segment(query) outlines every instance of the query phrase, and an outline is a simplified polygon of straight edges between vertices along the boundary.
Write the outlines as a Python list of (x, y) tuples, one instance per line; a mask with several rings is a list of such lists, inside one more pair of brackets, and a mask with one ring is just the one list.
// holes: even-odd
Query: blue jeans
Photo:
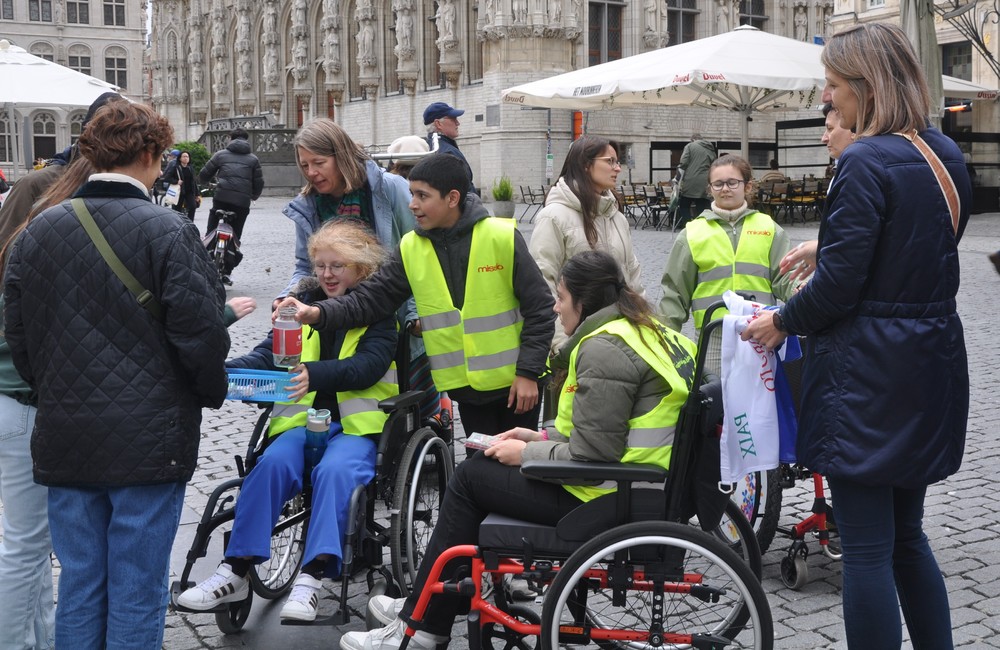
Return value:
[(59, 603), (56, 616), (56, 647), (83, 650), (144, 650), (162, 647), (168, 592), (170, 553), (178, 527), (185, 487), (183, 482), (146, 486), (91, 488), (49, 487), (49, 521), (54, 548), (61, 565), (59, 584)]
[(30, 448), (30, 438), (37, 410), (6, 395), (0, 395), (0, 500), (3, 504), (3, 539), (0, 545), (0, 648), (12, 650), (39, 650), (53, 648), (55, 615), (51, 559), (51, 544), (46, 511), (47, 489), (33, 481)]
[(867, 486), (842, 479), (828, 479), (843, 550), (843, 607), (848, 646), (852, 649), (877, 650), (897, 650), (903, 641), (899, 611), (901, 606), (914, 649), (950, 650), (953, 646), (948, 597), (944, 581), (922, 528), (923, 507), (926, 488), (912, 489)]
[[(355, 486), (368, 484), (374, 477), (376, 444), (371, 437), (343, 434), (339, 422), (331, 424), (327, 447), (322, 458), (311, 473), (313, 486), (310, 521), (304, 550), (303, 565), (321, 555), (331, 555), (325, 574), (334, 577), (340, 574), (341, 568), (343, 535), (346, 530), (350, 499)], [(284, 432), (271, 442), (260, 460), (244, 481), (237, 504), (235, 518), (226, 556), (233, 558), (249, 557), (259, 562), (269, 557), (271, 545), (271, 532), (285, 502), (303, 489), (305, 428), (299, 427)]]

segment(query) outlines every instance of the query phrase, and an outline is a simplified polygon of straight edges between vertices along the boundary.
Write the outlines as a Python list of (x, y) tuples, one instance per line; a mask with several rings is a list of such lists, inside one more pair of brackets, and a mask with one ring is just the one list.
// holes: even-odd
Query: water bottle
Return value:
[(294, 319), (297, 309), (293, 306), (281, 308), (273, 326), (273, 363), (276, 367), (287, 368), (293, 368), (299, 364), (302, 350), (302, 325)]
[(326, 449), (331, 421), (331, 412), (326, 409), (314, 409), (310, 408), (307, 412), (307, 421), (304, 451), (305, 465), (305, 476), (310, 476), (313, 468), (319, 463)]

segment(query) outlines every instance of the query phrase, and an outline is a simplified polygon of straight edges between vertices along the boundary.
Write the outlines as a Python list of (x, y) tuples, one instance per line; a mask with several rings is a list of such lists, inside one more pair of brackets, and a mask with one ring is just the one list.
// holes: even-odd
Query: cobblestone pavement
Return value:
[[(996, 346), (997, 319), (1000, 315), (999, 278), (985, 256), (1000, 245), (1000, 214), (975, 215), (960, 248), (964, 276), (958, 305), (965, 324), (972, 382), (971, 412), (965, 461), (960, 473), (929, 489), (926, 528), (949, 588), (956, 644), (966, 648), (1000, 648), (1000, 505), (988, 486), (1000, 484), (1000, 447), (994, 422), (1000, 384)], [(809, 542), (809, 581), (799, 592), (786, 588), (780, 580), (779, 565), (789, 541), (779, 534), (765, 558), (764, 583), (774, 618), (778, 648), (845, 648), (840, 605), (841, 576), (838, 563), (819, 554), (815, 540)], [(286, 201), (268, 197), (253, 206), (244, 237), (244, 261), (234, 274), (229, 296), (250, 295), (257, 299), (260, 309), (232, 327), (232, 355), (246, 353), (269, 328), (269, 303), (291, 275), (293, 248), (293, 225), (279, 213)], [(219, 632), (212, 615), (168, 614), (164, 647), (170, 650), (241, 647), (264, 648), (292, 645), (300, 649), (334, 647), (343, 631), (363, 629), (363, 616), (342, 627), (283, 627), (277, 623), (281, 600), (269, 604), (258, 599), (242, 634), (226, 636)], [(222, 481), (235, 476), (234, 453), (242, 454), (255, 413), (251, 406), (228, 402), (221, 411), (205, 411), (200, 466), (190, 486), (172, 565), (176, 578), (182, 568), (195, 525), (210, 491)], [(659, 298), (659, 279), (674, 237), (670, 232), (634, 231), (634, 240), (643, 268), (647, 296), (655, 304)], [(788, 527), (801, 519), (811, 503), (810, 485), (802, 484), (786, 492), (780, 525)], [(209, 555), (195, 566), (194, 579), (209, 575), (221, 556), (221, 539), (216, 539)], [(788, 227), (793, 243), (816, 237), (816, 223)], [(349, 605), (354, 612), (363, 611), (365, 600), (363, 583), (352, 587)], [(320, 611), (334, 610), (333, 584), (326, 589)], [(460, 623), (452, 647), (466, 648)], [(207, 206), (198, 211), (196, 223), (204, 229)], [(522, 231), (528, 236), (530, 225), (522, 224)]]

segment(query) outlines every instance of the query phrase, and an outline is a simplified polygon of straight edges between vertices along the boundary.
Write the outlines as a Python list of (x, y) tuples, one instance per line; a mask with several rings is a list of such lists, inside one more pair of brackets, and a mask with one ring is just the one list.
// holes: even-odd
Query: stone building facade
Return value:
[[(107, 81), (123, 88), (123, 94), (136, 101), (149, 100), (143, 81), (143, 57), (145, 49), (147, 0), (0, 0), (0, 37), (38, 56)], [(28, 109), (16, 112), (14, 128), (19, 132), (26, 122), (30, 137), (26, 159), (29, 163), (35, 157), (50, 157), (73, 142), (79, 135), (86, 107), (73, 109)], [(8, 170), (11, 164), (13, 143), (5, 120), (0, 120), (0, 166)]]
[[(398, 136), (426, 132), (420, 115), (429, 102), (444, 101), (464, 110), (459, 144), (472, 165), (479, 186), (489, 187), (493, 179), (506, 174), (515, 184), (541, 184), (556, 174), (573, 136), (573, 113), (565, 110), (525, 110), (500, 103), (500, 91), (511, 86), (611, 59), (720, 33), (748, 23), (770, 32), (809, 41), (828, 36), (841, 25), (872, 19), (898, 21), (898, 0), (798, 0), (256, 0), (157, 0), (153, 6), (150, 62), (152, 103), (171, 120), (180, 138), (197, 139), (211, 120), (263, 114), (274, 124), (293, 129), (314, 116), (331, 116), (362, 144), (383, 148)], [(694, 131), (722, 143), (721, 150), (738, 151), (739, 127), (735, 114), (702, 109), (657, 107), (584, 113), (585, 129), (626, 142), (632, 181), (666, 180), (683, 146)], [(755, 117), (750, 126), (753, 164), (762, 168), (776, 152), (775, 122), (819, 116), (811, 112)], [(827, 164), (822, 149), (798, 151), (790, 148), (778, 157), (803, 165), (815, 158), (815, 172)], [(791, 144), (817, 142), (822, 129), (814, 126), (785, 133)], [(546, 153), (551, 153), (555, 169), (546, 167)]]

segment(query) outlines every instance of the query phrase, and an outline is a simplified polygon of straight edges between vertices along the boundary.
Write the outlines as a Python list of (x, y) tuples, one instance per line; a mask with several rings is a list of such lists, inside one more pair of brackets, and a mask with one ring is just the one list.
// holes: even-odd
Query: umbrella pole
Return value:
[(7, 131), (9, 138), (10, 154), (13, 165), (11, 173), (11, 180), (14, 181), (18, 180), (20, 173), (19, 144), (17, 136), (14, 127), (16, 123), (13, 116), (14, 108), (13, 103), (9, 102), (5, 104), (5, 115)]
[(742, 110), (740, 112), (741, 126), (741, 157), (749, 162), (749, 123), (751, 119), (749, 112), (750, 111)]

